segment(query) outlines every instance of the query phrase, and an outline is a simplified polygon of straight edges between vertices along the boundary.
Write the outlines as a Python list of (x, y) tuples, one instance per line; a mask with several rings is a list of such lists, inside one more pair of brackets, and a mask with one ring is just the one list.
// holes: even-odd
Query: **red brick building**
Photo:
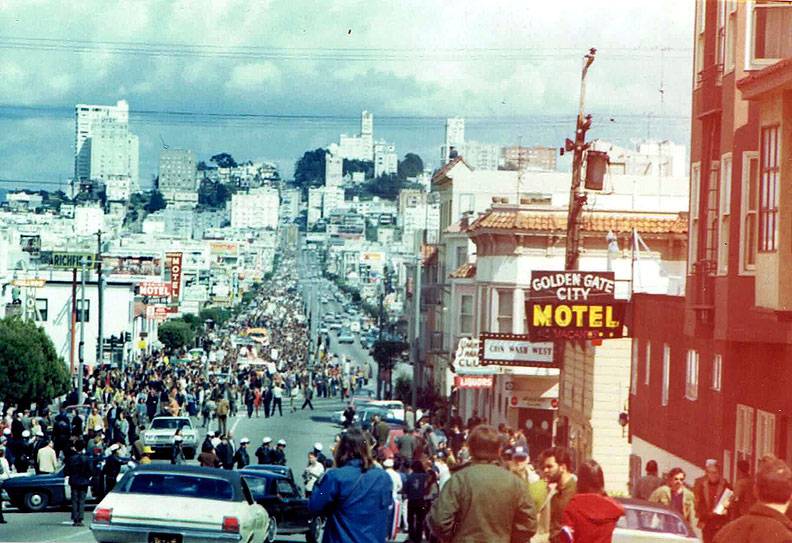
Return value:
[(696, 3), (694, 82), (692, 115), (689, 255), (686, 297), (636, 295), (634, 302), (634, 338), (630, 404), (630, 427), (634, 457), (633, 471), (650, 459), (657, 459), (662, 471), (679, 464), (691, 475), (699, 475), (707, 457), (722, 460), (728, 477), (733, 477), (735, 461), (743, 457), (754, 463), (762, 454), (773, 453), (792, 462), (792, 281), (785, 273), (792, 265), (792, 2), (700, 0)]

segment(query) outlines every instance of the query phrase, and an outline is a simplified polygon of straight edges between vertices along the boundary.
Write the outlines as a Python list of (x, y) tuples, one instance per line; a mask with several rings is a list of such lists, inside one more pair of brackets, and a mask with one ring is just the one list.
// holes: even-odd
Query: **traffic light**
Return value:
[(125, 344), (132, 341), (132, 336), (130, 332), (124, 332), (124, 336), (123, 336)]

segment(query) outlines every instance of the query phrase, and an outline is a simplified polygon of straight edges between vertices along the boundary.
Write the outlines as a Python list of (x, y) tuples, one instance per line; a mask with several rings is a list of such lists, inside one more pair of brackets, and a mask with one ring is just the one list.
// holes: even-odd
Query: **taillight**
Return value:
[(227, 517), (223, 517), (222, 531), (226, 532), (239, 533), (240, 529), (239, 519), (236, 517), (231, 517), (225, 516)]
[(98, 508), (94, 510), (93, 517), (93, 521), (96, 523), (104, 523), (108, 524), (111, 522), (112, 514), (112, 508)]

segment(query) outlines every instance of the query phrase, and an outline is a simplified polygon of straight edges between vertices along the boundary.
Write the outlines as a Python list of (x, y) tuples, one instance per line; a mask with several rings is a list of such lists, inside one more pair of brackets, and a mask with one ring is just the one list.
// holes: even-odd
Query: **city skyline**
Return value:
[[(360, 4), (335, 4), (326, 14), (305, 5), (275, 3), (250, 6), (239, 4), (137, 5), (134, 12), (119, 5), (92, 11), (89, 4), (41, 13), (24, 5), (0, 5), (0, 21), (7, 32), (0, 39), (4, 57), (0, 64), (2, 103), (0, 107), (0, 148), (11, 159), (1, 178), (40, 181), (66, 180), (73, 151), (71, 111), (76, 103), (113, 104), (122, 98), (130, 103), (130, 129), (140, 136), (141, 185), (149, 185), (163, 146), (193, 149), (200, 160), (224, 150), (243, 160), (274, 160), (286, 175), (304, 150), (327, 146), (342, 133), (356, 133), (360, 111), (366, 109), (375, 113), (377, 137), (395, 143), (400, 156), (414, 151), (436, 168), (446, 116), (466, 117), (469, 139), (487, 143), (559, 146), (572, 131), (577, 102), (580, 59), (590, 46), (599, 46), (598, 59), (590, 74), (588, 108), (596, 117), (591, 134), (623, 144), (646, 136), (688, 144), (690, 99), (692, 14), (683, 4), (635, 7), (626, 2), (607, 2), (588, 9), (585, 37), (579, 35), (578, 9), (559, 10), (556, 6), (507, 3), (495, 14), (474, 5), (456, 7), (453, 17), (437, 17), (445, 8), (440, 4), (390, 10), (360, 9)], [(125, 27), (109, 26), (109, 21), (124, 17)], [(384, 30), (407, 27), (399, 36)], [(24, 159), (32, 150), (40, 153), (35, 160)], [(318, 23), (329, 12), (333, 22)]]

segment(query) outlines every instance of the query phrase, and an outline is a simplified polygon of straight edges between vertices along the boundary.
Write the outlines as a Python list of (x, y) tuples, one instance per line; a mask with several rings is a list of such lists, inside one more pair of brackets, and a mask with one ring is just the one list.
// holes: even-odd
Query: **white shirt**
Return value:
[(310, 464), (305, 468), (304, 473), (305, 489), (307, 492), (311, 492), (316, 482), (323, 474), (325, 470), (324, 466), (317, 461), (316, 463)]
[(394, 501), (399, 501), (401, 492), (403, 484), (401, 477), (393, 468), (388, 468), (384, 471), (390, 476), (393, 486), (393, 497)]
[(444, 485), (451, 477), (450, 470), (447, 464), (440, 462), (435, 462), (434, 466), (438, 473), (438, 486), (441, 491)]

